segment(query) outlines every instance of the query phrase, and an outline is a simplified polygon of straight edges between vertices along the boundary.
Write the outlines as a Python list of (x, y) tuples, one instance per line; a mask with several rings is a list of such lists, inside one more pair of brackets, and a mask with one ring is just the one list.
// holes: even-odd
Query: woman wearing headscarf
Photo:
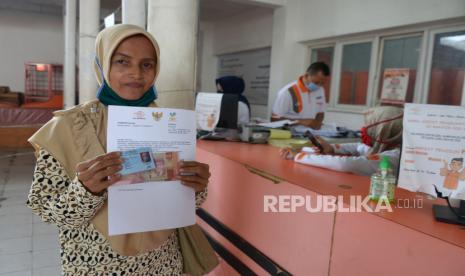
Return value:
[(244, 124), (249, 123), (250, 119), (251, 110), (250, 105), (247, 99), (243, 94), (245, 87), (245, 83), (243, 79), (239, 77), (233, 76), (227, 76), (216, 79), (217, 93), (230, 94), (238, 95), (239, 99), (238, 106), (238, 124)]
[[(45, 222), (57, 225), (60, 238), (62, 271), (63, 275), (181, 275), (183, 271), (198, 275), (214, 267), (216, 260), (207, 258), (213, 253), (205, 255), (204, 271), (185, 268), (192, 264), (189, 251), (193, 248), (183, 248), (183, 240), (197, 234), (191, 231), (189, 227), (148, 232), (109, 236), (108, 225), (107, 187), (122, 179), (118, 172), (121, 168), (122, 161), (119, 152), (106, 153), (107, 105), (135, 106), (155, 106), (156, 92), (154, 85), (160, 66), (160, 55), (158, 45), (153, 36), (141, 28), (133, 25), (121, 24), (104, 29), (96, 38), (96, 48), (95, 71), (100, 87), (96, 99), (67, 110), (55, 112), (54, 117), (29, 139), (36, 150), (37, 161), (27, 205)], [(178, 176), (182, 183), (195, 189), (197, 206), (205, 200), (208, 180), (210, 175), (208, 165), (192, 161), (180, 163), (180, 169), (194, 176)]]
[(318, 138), (323, 148), (322, 152), (316, 147), (309, 148), (305, 147), (297, 154), (293, 153), (291, 149), (288, 148), (281, 150), (281, 157), (289, 159), (294, 159), (295, 162), (329, 169), (337, 171), (348, 172), (361, 175), (370, 175), (374, 173), (378, 170), (380, 161), (385, 157), (387, 157), (394, 171), (397, 171), (400, 153), (400, 147), (402, 139), (402, 127), (403, 109), (398, 107), (388, 106), (382, 106), (369, 109), (364, 115), (365, 125), (361, 130), (362, 136), (362, 143), (357, 143), (337, 144), (331, 145), (322, 138)]

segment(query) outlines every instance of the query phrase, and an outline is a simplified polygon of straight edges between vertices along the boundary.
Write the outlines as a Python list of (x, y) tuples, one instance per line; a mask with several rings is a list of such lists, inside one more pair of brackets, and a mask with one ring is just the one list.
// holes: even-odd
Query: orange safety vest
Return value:
[(310, 92), (308, 88), (306, 86), (303, 81), (303, 76), (300, 76), (296, 84), (292, 85), (288, 90), (291, 96), (292, 102), (292, 104), (294, 112), (299, 113), (302, 111), (303, 107), (301, 92), (306, 93)]

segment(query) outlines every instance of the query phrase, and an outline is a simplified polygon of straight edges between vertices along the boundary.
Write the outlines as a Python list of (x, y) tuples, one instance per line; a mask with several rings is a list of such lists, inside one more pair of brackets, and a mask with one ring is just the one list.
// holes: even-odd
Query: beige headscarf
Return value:
[(139, 26), (128, 24), (117, 24), (101, 31), (97, 36), (95, 44), (96, 52), (96, 58), (94, 62), (94, 68), (96, 77), (99, 84), (101, 85), (103, 81), (101, 72), (103, 71), (103, 76), (108, 83), (111, 64), (111, 59), (115, 50), (123, 40), (136, 35), (143, 35), (151, 42), (155, 50), (156, 56), (156, 60), (155, 77), (153, 83), (156, 79), (160, 69), (160, 52), (158, 44), (151, 34)]
[(400, 146), (402, 139), (402, 131), (403, 109), (398, 107), (390, 106), (378, 106), (380, 107), (375, 107), (368, 110), (364, 113), (365, 125), (362, 129), (362, 139), (364, 143), (370, 144), (371, 148), (368, 154), (376, 154), (392, 148)]

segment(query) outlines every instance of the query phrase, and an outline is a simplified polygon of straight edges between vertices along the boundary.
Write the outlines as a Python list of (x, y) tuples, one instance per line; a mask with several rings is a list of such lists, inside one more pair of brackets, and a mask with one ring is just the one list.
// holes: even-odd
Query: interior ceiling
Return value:
[[(200, 0), (200, 21), (216, 21), (237, 15), (251, 9), (259, 9), (270, 10), (269, 8), (259, 7), (255, 5), (244, 3), (244, 1), (240, 2), (232, 0)], [(56, 14), (62, 14), (63, 10), (63, 5), (67, 0), (0, 0), (0, 8), (5, 9), (20, 10), (34, 12)], [(117, 10), (121, 5), (121, 0), (100, 0), (102, 16), (106, 16), (113, 11)]]

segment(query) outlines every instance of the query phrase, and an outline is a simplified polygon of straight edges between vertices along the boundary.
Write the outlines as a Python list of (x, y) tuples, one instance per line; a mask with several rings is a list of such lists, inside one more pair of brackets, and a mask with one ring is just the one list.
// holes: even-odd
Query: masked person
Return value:
[(233, 76), (225, 76), (220, 78), (216, 79), (217, 93), (238, 95), (239, 99), (238, 106), (238, 121), (237, 119), (238, 124), (245, 124), (249, 123), (250, 119), (251, 112), (250, 105), (247, 99), (243, 94), (245, 87), (245, 83), (243, 79), (239, 77)]
[(362, 137), (362, 143), (335, 144), (331, 145), (321, 138), (317, 138), (323, 147), (322, 153), (317, 147), (308, 148), (304, 147), (299, 153), (293, 153), (290, 148), (282, 149), (280, 153), (283, 158), (290, 159), (294, 159), (295, 162), (329, 169), (337, 171), (348, 172), (360, 175), (371, 175), (378, 170), (380, 161), (386, 156), (391, 164), (391, 168), (396, 172), (398, 168), (400, 153), (400, 147), (402, 139), (402, 130), (403, 108), (388, 106), (383, 106), (370, 109), (364, 114), (365, 122), (365, 126), (361, 129)]
[[(154, 85), (160, 66), (160, 53), (158, 45), (152, 35), (141, 28), (133, 25), (119, 24), (105, 29), (99, 33), (96, 39), (96, 53), (95, 66), (96, 76), (100, 86), (96, 99), (67, 110), (55, 112), (54, 117), (29, 139), (36, 150), (36, 165), (27, 204), (44, 222), (54, 224), (58, 227), (61, 251), (62, 275), (180, 275), (184, 272), (197, 275), (209, 270), (215, 265), (216, 259), (209, 258), (213, 252), (202, 256), (204, 270), (186, 269), (190, 265), (194, 254), (184, 253), (196, 251), (196, 247), (184, 247), (184, 238), (192, 236), (192, 227), (110, 236), (108, 232), (107, 188), (122, 178), (118, 173), (122, 167), (122, 160), (119, 152), (106, 153), (106, 137), (108, 113), (108, 105), (155, 107), (156, 91)], [(180, 168), (186, 172), (190, 172), (191, 176), (178, 176), (182, 183), (195, 189), (197, 206), (203, 202), (206, 196), (207, 183), (210, 175), (208, 165), (193, 161), (180, 163)], [(191, 244), (201, 246), (200, 242)]]
[(324, 119), (324, 113), (326, 110), (326, 104), (325, 93), (323, 85), (330, 75), (330, 69), (324, 62), (315, 62), (309, 66), (304, 75), (300, 77), (297, 81), (292, 82), (283, 87), (278, 93), (272, 111), (271, 121), (276, 121), (286, 119), (297, 120), (299, 124), (315, 129), (320, 129)]

